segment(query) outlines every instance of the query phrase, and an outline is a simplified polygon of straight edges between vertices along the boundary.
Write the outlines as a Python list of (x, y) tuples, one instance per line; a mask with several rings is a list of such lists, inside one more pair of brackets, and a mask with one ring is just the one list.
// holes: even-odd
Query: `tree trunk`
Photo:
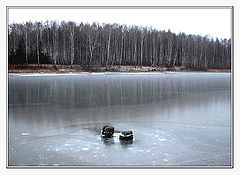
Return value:
[(143, 41), (144, 37), (142, 32), (141, 35), (141, 53), (140, 60), (141, 58), (140, 63), (141, 68), (142, 68), (143, 54)]
[(111, 30), (110, 30), (108, 38), (107, 52), (107, 60), (106, 63), (108, 67), (110, 53), (110, 44), (111, 34)]
[(39, 32), (38, 23), (37, 26), (37, 62), (39, 68), (40, 66), (39, 53)]
[(134, 59), (135, 69), (136, 67), (136, 61), (137, 47), (137, 37), (135, 33), (134, 36), (135, 34), (134, 39)]
[(124, 34), (122, 30), (121, 44), (121, 51), (119, 63), (119, 67), (120, 67), (122, 63), (123, 53), (124, 37)]
[(26, 37), (26, 64), (28, 64), (28, 43), (27, 39), (28, 41), (27, 34), (27, 23), (26, 26), (26, 33), (25, 31)]
[(70, 49), (71, 53), (71, 69), (73, 64), (74, 58), (74, 27), (72, 27), (74, 26), (70, 27), (70, 35), (71, 39), (70, 37), (71, 43)]

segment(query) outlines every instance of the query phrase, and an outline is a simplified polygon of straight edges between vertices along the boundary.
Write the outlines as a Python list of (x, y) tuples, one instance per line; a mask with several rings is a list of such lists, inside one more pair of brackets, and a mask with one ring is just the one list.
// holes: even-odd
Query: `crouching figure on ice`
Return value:
[(101, 133), (102, 137), (107, 138), (112, 138), (114, 133), (114, 127), (109, 125), (106, 126), (105, 125), (101, 131)]
[(119, 138), (120, 140), (125, 141), (132, 141), (133, 139), (133, 132), (131, 131), (124, 131), (120, 133)]

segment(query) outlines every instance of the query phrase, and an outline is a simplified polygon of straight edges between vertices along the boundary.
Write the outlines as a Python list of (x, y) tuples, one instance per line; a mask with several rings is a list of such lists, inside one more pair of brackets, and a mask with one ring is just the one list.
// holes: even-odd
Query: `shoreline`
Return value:
[(223, 70), (224, 71), (219, 70), (217, 71), (133, 71), (129, 72), (125, 71), (107, 71), (99, 72), (81, 71), (70, 71), (66, 72), (52, 71), (8, 71), (8, 74), (81, 74), (81, 73), (85, 74), (96, 73), (94, 74), (101, 73), (130, 73), (128, 74), (134, 73), (132, 74), (140, 73), (144, 74), (145, 73), (177, 73), (231, 73), (231, 70), (227, 71)]
[(13, 67), (8, 68), (8, 73), (58, 73), (62, 74), (67, 73), (113, 73), (152, 73), (156, 72), (160, 73), (169, 72), (227, 72), (231, 73), (231, 69), (214, 69), (200, 70), (190, 69), (178, 67), (173, 67), (169, 68), (163, 67), (153, 67), (145, 66), (141, 67), (137, 66), (138, 67), (132, 66), (115, 66), (110, 68), (112, 69), (106, 69), (106, 67), (102, 67), (95, 69), (89, 70), (85, 70), (78, 67), (73, 67), (71, 68), (66, 66), (66, 67), (57, 68), (46, 66), (41, 66), (39, 67), (34, 66), (30, 67), (17, 67), (13, 68)]

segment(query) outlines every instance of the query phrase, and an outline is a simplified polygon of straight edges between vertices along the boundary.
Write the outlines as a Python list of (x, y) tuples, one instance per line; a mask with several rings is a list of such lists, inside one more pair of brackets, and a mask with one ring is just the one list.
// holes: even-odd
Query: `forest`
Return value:
[(23, 23), (10, 23), (8, 29), (8, 65), (26, 66), (30, 64), (35, 64), (39, 66), (42, 64), (49, 64), (54, 66), (59, 65), (65, 65), (70, 66), (77, 65), (89, 70), (94, 66), (105, 67), (109, 69), (114, 66), (128, 65), (131, 66), (174, 67), (190, 68), (194, 70), (221, 69), (231, 69), (231, 39), (224, 39), (212, 38), (210, 35), (204, 36), (182, 33), (176, 34), (170, 31), (157, 30), (150, 27), (119, 25), (121, 24), (100, 24), (96, 22), (91, 24), (85, 23), (48, 21), (44, 22), (29, 22)]

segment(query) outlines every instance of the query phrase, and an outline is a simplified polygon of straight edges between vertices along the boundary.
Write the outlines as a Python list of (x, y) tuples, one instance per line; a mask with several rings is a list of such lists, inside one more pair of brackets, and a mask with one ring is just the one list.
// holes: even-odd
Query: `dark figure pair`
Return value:
[[(114, 127), (109, 125), (105, 126), (104, 126), (101, 132), (102, 137), (107, 138), (112, 138), (114, 133)], [(124, 131), (120, 133), (119, 138), (120, 140), (124, 140), (128, 141), (133, 140), (133, 132), (131, 131)]]

